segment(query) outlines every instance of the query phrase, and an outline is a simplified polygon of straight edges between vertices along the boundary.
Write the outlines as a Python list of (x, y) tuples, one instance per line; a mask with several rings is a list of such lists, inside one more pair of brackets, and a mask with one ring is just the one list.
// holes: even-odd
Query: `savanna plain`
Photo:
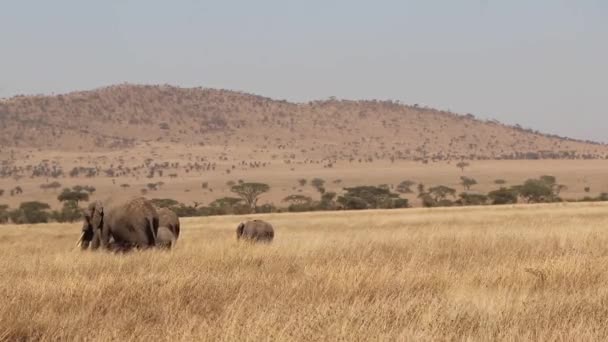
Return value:
[(275, 225), (276, 238), (269, 246), (236, 242), (235, 227), (247, 217), (228, 216), (182, 219), (183, 234), (172, 251), (151, 250), (123, 254), (83, 251), (73, 247), (79, 235), (80, 224), (9, 225), (0, 227), (0, 341), (38, 340), (213, 341), (280, 340), (320, 341), (429, 340), (510, 341), (534, 340), (553, 341), (608, 341), (608, 204), (597, 203), (564, 203), (545, 205), (254, 215)]

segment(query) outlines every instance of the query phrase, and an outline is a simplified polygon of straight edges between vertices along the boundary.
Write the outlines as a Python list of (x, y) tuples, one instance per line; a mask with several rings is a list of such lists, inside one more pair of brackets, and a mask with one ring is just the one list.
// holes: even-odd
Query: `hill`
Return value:
[(512, 127), (493, 121), (481, 121), (470, 115), (458, 115), (450, 112), (404, 105), (390, 101), (366, 101), (330, 100), (305, 103), (291, 103), (233, 91), (165, 86), (118, 85), (99, 89), (52, 96), (18, 96), (0, 102), (0, 146), (6, 148), (30, 148), (78, 152), (117, 150), (155, 143), (204, 146), (224, 150), (245, 148), (249, 153), (279, 151), (286, 158), (294, 160), (396, 160), (525, 159), (553, 158), (562, 159), (595, 159), (608, 157), (608, 146), (588, 141), (581, 141), (539, 133), (516, 126)]

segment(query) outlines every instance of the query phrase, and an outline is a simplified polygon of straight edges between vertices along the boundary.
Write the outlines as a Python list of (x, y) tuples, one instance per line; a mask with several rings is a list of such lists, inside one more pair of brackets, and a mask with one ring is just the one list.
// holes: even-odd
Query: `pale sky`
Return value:
[(388, 1), (331, 0), (183, 1), (120, 0), (90, 1), (75, 0), (33, 1), (0, 0), (0, 98), (21, 94), (47, 94), (90, 89), (122, 82), (222, 88), (249, 92), (270, 97), (300, 102), (334, 96), (347, 99), (390, 99), (489, 118), (562, 135), (608, 142), (608, 0), (402, 0)]

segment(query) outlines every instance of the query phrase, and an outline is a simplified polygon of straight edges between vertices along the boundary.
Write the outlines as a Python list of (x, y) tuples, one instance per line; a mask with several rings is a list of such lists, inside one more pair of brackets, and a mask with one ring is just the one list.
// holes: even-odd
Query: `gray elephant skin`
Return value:
[(180, 226), (179, 217), (171, 209), (165, 208), (159, 208), (157, 210), (159, 218), (159, 226), (158, 231), (157, 238), (156, 242), (158, 247), (169, 249), (174, 247), (180, 233)]
[(237, 228), (237, 240), (243, 240), (255, 242), (263, 242), (270, 243), (274, 238), (274, 230), (273, 226), (269, 223), (261, 220), (252, 220), (240, 224)]
[[(107, 250), (138, 248), (146, 248), (155, 246), (159, 223), (158, 213), (152, 204), (143, 197), (111, 199), (104, 201), (98, 201), (91, 203), (85, 213), (80, 241), (82, 250), (90, 248), (95, 250), (101, 247)], [(112, 237), (113, 243), (109, 244)]]

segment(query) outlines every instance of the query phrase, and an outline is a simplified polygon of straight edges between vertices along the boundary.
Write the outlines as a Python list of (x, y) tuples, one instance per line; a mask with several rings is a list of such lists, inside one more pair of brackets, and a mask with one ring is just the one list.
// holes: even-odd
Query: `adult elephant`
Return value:
[[(158, 213), (152, 204), (143, 197), (110, 199), (103, 202), (99, 201), (90, 204), (85, 213), (80, 241), (82, 249), (90, 248), (94, 250), (100, 247), (107, 250), (114, 249), (118, 246), (124, 249), (135, 248), (146, 248), (155, 246), (159, 223)], [(110, 238), (114, 240), (110, 245)]]
[(159, 225), (157, 237), (157, 245), (160, 247), (169, 249), (174, 246), (179, 236), (180, 232), (180, 225), (179, 218), (175, 212), (168, 208), (159, 208), (157, 210), (159, 218)]
[(273, 226), (269, 223), (261, 220), (252, 220), (240, 224), (237, 228), (237, 240), (243, 239), (256, 242), (271, 242), (274, 237), (274, 230)]

